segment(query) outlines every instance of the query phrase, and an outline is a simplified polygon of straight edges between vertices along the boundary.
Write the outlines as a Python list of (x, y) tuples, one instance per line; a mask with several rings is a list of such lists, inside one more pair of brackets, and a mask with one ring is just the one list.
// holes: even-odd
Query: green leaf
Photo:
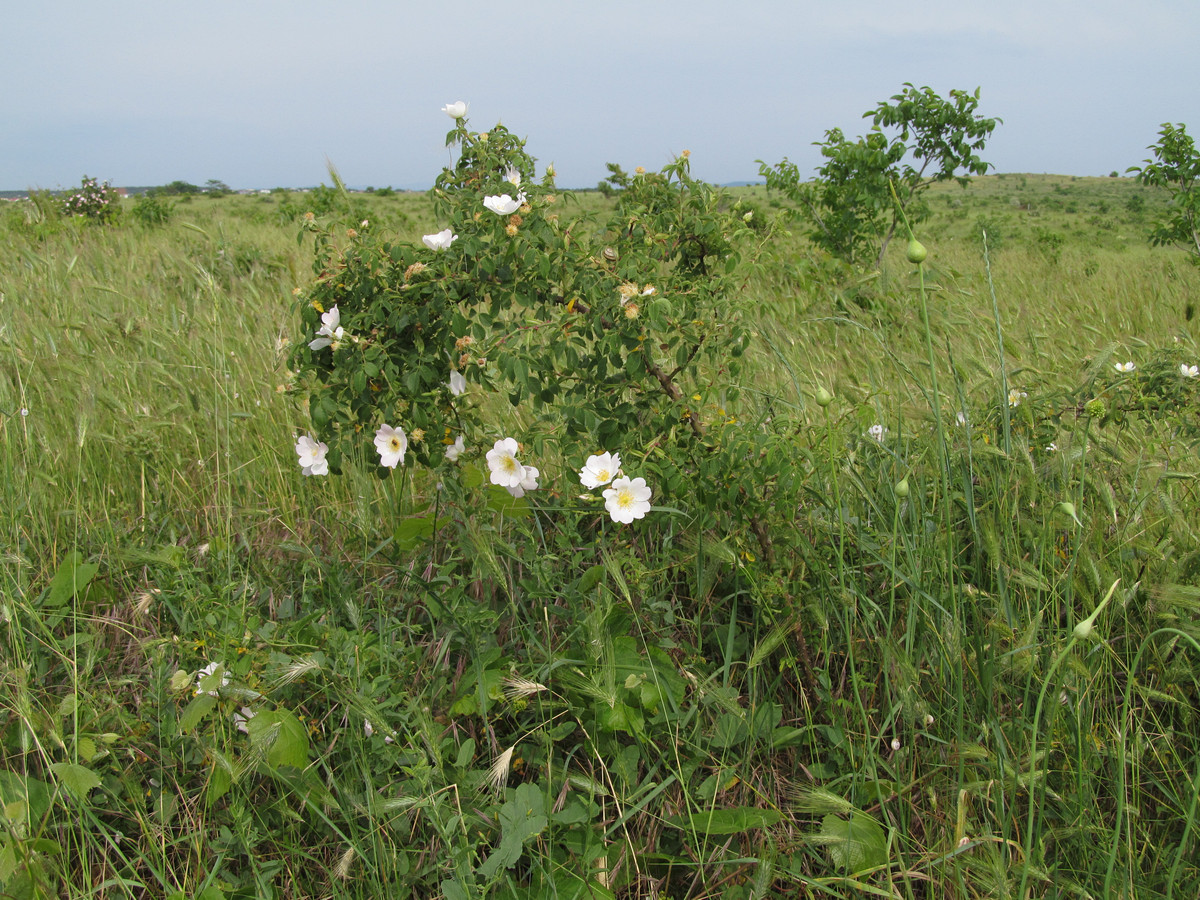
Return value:
[(751, 807), (737, 807), (725, 809), (714, 809), (691, 813), (668, 816), (664, 821), (667, 826), (695, 833), (709, 835), (729, 835), (751, 830), (765, 828), (775, 824), (782, 818), (781, 813), (776, 810)]
[(577, 584), (577, 590), (579, 594), (585, 594), (593, 589), (601, 578), (605, 570), (605, 565), (597, 563), (586, 570), (580, 578)]
[(229, 770), (221, 766), (215, 766), (210, 777), (206, 792), (206, 803), (210, 806), (215, 803), (228, 792), (232, 782), (232, 777)]
[(542, 791), (535, 785), (527, 782), (517, 786), (512, 798), (502, 806), (499, 816), (501, 831), (500, 843), (478, 869), (478, 873), (485, 878), (490, 878), (502, 868), (508, 868), (514, 865), (521, 857), (525, 843), (540, 834), (548, 825)]
[(430, 515), (420, 517), (405, 519), (401, 521), (393, 533), (393, 538), (397, 548), (403, 551), (413, 550), (431, 538), (434, 531), (434, 517)]
[(247, 726), (252, 746), (265, 754), (266, 762), (273, 767), (288, 766), (303, 768), (308, 764), (309, 740), (307, 730), (293, 713), (284, 708), (272, 711), (261, 711), (248, 721)]
[(528, 502), (525, 498), (514, 498), (505, 488), (495, 485), (489, 485), (487, 497), (487, 506), (494, 511), (508, 517), (523, 518), (530, 516), (530, 510)]
[(72, 763), (63, 762), (50, 765), (52, 770), (67, 789), (78, 798), (85, 798), (91, 790), (100, 786), (102, 782), (95, 772), (83, 766)]
[(45, 607), (62, 607), (74, 596), (81, 593), (99, 570), (99, 565), (94, 563), (83, 563), (81, 554), (76, 550), (65, 555), (52, 579), (49, 590), (42, 603)]
[(464, 769), (470, 765), (474, 757), (476, 746), (476, 741), (472, 738), (467, 738), (461, 746), (459, 750), (455, 764), (455, 768)]
[(31, 830), (36, 830), (36, 826), (40, 823), (49, 811), (51, 800), (51, 786), (45, 782), (35, 778), (21, 775), (7, 770), (0, 770), (0, 806), (7, 808), (13, 804), (23, 804), (23, 814)]
[(724, 713), (718, 718), (710, 742), (711, 747), (726, 749), (742, 743), (748, 735), (748, 730), (745, 720), (741, 717), (731, 713)]
[(822, 821), (822, 827), (815, 837), (816, 841), (826, 846), (834, 863), (851, 874), (882, 866), (887, 864), (887, 843), (885, 831), (874, 818), (865, 812), (854, 810), (846, 820), (835, 814), (826, 815)]
[(216, 706), (217, 698), (207, 693), (203, 693), (192, 700), (184, 710), (179, 719), (179, 731), (184, 734), (196, 727), (203, 719)]

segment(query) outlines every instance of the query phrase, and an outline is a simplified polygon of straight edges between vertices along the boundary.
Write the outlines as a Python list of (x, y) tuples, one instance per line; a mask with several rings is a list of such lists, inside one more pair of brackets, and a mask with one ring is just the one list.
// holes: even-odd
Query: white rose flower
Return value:
[(498, 215), (507, 216), (519, 209), (526, 199), (523, 193), (515, 199), (507, 194), (495, 195), (484, 197), (483, 206)]
[(340, 313), (336, 305), (322, 315), (322, 327), (317, 331), (315, 339), (308, 344), (312, 350), (316, 351), (328, 346), (340, 343), (344, 336), (344, 330), (340, 325)]
[(380, 465), (394, 469), (397, 465), (402, 465), (408, 444), (407, 437), (402, 427), (395, 428), (384, 423), (378, 430), (374, 439), (374, 444), (380, 456)]
[(618, 523), (629, 524), (635, 519), (643, 518), (651, 508), (650, 499), (652, 492), (642, 477), (632, 479), (621, 477), (612, 481), (611, 486), (603, 492), (606, 508), (613, 520)]
[(580, 472), (580, 480), (585, 487), (594, 488), (607, 484), (616, 476), (620, 466), (620, 454), (607, 452), (589, 456)]
[(515, 457), (520, 447), (514, 438), (503, 438), (495, 442), (493, 449), (487, 452), (486, 459), (490, 472), (490, 483), (508, 488), (520, 486), (526, 477), (525, 468)]
[(422, 238), (423, 243), (430, 249), (434, 251), (443, 251), (449, 248), (453, 241), (457, 240), (457, 235), (453, 235), (451, 228), (447, 228), (435, 234), (424, 235)]
[(297, 440), (295, 448), (303, 474), (307, 476), (315, 475), (319, 476), (328, 474), (328, 464), (326, 458), (326, 454), (328, 450), (327, 444), (316, 441), (311, 435), (301, 435)]

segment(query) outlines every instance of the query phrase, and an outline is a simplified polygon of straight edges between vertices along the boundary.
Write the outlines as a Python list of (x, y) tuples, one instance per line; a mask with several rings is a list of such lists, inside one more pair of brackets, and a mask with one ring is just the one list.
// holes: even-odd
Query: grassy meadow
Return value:
[[(751, 897), (1194, 897), (1200, 894), (1200, 514), (1200, 381), (1180, 368), (1200, 364), (1200, 272), (1179, 250), (1148, 247), (1145, 236), (1165, 197), (1128, 179), (1006, 174), (931, 190), (932, 216), (916, 228), (930, 255), (919, 276), (896, 239), (883, 272), (851, 272), (809, 247), (802, 234), (766, 228), (783, 210), (760, 188), (731, 189), (762, 227), (737, 274), (740, 313), (752, 332), (737, 403), (710, 415), (789, 434), (788, 471), (797, 498), (754, 543), (699, 529), (678, 509), (670, 529), (608, 531), (604, 549), (577, 545), (555, 523), (570, 489), (531, 498), (532, 515), (475, 520), (449, 539), (403, 526), (438, 497), (436, 473), (412, 467), (385, 482), (364, 465), (324, 479), (302, 477), (293, 444), (311, 426), (286, 366), (291, 344), (306, 340), (293, 292), (313, 279), (313, 239), (298, 226), (310, 195), (202, 197), (177, 203), (167, 223), (95, 226), (45, 215), (31, 202), (0, 210), (0, 898)], [(351, 195), (339, 215), (415, 242), (440, 227), (425, 194)], [(588, 192), (563, 199), (564, 218), (610, 201)], [(569, 480), (579, 462), (551, 459), (543, 471)]]

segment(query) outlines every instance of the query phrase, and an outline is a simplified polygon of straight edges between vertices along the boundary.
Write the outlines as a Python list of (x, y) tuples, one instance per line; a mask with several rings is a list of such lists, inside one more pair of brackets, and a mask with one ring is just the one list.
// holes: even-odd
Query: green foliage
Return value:
[(965, 186), (968, 175), (984, 175), (990, 166), (978, 155), (1000, 120), (977, 115), (980, 89), (970, 92), (954, 89), (946, 100), (927, 87), (917, 88), (907, 82), (903, 91), (862, 116), (872, 119), (872, 131), (851, 141), (837, 128), (827, 131), (823, 142), (817, 144), (826, 161), (819, 169), (816, 181), (802, 181), (797, 166), (786, 159), (772, 167), (760, 161), (760, 170), (770, 190), (779, 192), (800, 207), (811, 226), (812, 241), (846, 263), (863, 264), (872, 256), (877, 269), (902, 216), (914, 225), (929, 215), (920, 197), (934, 183), (953, 179)]
[(132, 212), (133, 217), (141, 224), (150, 227), (164, 225), (171, 219), (175, 211), (174, 204), (156, 191), (149, 191), (139, 195), (135, 198)]
[(182, 180), (175, 180), (160, 188), (161, 192), (170, 196), (187, 196), (202, 193), (202, 189), (198, 186)]
[(1200, 152), (1183, 124), (1164, 123), (1161, 128), (1158, 142), (1148, 148), (1153, 152), (1153, 159), (1146, 159), (1144, 167), (1132, 167), (1126, 171), (1136, 173), (1142, 184), (1166, 190), (1170, 196), (1168, 211), (1154, 225), (1149, 239), (1153, 245), (1179, 246), (1186, 250), (1193, 262), (1200, 264)]

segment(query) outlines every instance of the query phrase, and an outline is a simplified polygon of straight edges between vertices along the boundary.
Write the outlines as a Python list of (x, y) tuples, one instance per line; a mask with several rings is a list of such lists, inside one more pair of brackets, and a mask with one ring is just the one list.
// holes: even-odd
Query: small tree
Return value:
[(928, 87), (917, 88), (907, 82), (903, 91), (864, 114), (874, 126), (867, 135), (849, 141), (840, 129), (827, 130), (824, 141), (817, 144), (827, 161), (818, 171), (817, 181), (801, 182), (797, 167), (786, 159), (772, 168), (760, 160), (760, 173), (766, 178), (768, 189), (779, 191), (799, 205), (812, 222), (811, 238), (833, 255), (853, 265), (873, 253), (878, 268), (903, 212), (910, 221), (919, 221), (929, 212), (919, 197), (931, 184), (953, 178), (965, 186), (969, 175), (982, 175), (992, 166), (977, 155), (1001, 119), (978, 116), (979, 91), (952, 90), (947, 100)]
[(1172, 194), (1165, 217), (1154, 223), (1149, 239), (1152, 245), (1177, 245), (1185, 249), (1193, 261), (1200, 264), (1200, 154), (1183, 124), (1164, 123), (1159, 133), (1159, 141), (1147, 148), (1153, 152), (1155, 158), (1145, 160), (1145, 167), (1132, 167), (1126, 171), (1136, 173), (1142, 184), (1166, 189)]

